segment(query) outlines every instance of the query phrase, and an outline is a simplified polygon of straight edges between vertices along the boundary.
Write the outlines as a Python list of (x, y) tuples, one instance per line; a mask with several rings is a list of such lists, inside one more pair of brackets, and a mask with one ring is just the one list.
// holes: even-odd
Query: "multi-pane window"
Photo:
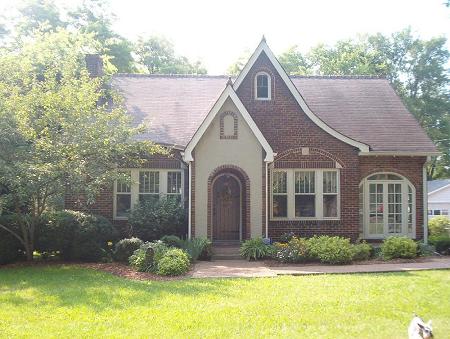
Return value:
[(337, 218), (338, 200), (338, 180), (336, 171), (324, 171), (323, 174), (323, 216), (326, 218)]
[(182, 202), (183, 194), (183, 170), (153, 169), (130, 169), (125, 173), (129, 176), (128, 180), (120, 180), (116, 181), (114, 189), (114, 218), (119, 219), (127, 219), (130, 211), (133, 207), (142, 202), (152, 202), (156, 201), (162, 197), (175, 197), (177, 201)]
[(271, 96), (271, 90), (270, 86), (271, 86), (270, 82), (271, 82), (270, 76), (266, 73), (265, 72), (261, 72), (256, 75), (255, 84), (256, 95), (256, 99), (266, 100), (270, 100)]
[(295, 196), (295, 217), (315, 217), (315, 171), (300, 171), (295, 173), (295, 188), (294, 192)]
[(272, 213), (274, 217), (287, 217), (287, 205), (288, 201), (287, 188), (287, 172), (283, 171), (278, 171), (273, 173), (272, 188)]
[(170, 196), (177, 198), (175, 199), (180, 199), (181, 197), (181, 187), (182, 189), (181, 182), (181, 172), (174, 172), (172, 171), (167, 173), (167, 195)]
[(139, 202), (150, 201), (158, 200), (160, 191), (159, 186), (160, 186), (159, 181), (159, 172), (155, 171), (139, 171)]
[(122, 180), (116, 180), (116, 217), (127, 217), (131, 208), (131, 188), (130, 177), (131, 173), (127, 172), (122, 175), (129, 177)]
[(320, 169), (314, 170), (284, 169), (277, 169), (272, 172), (272, 212), (271, 217), (276, 218), (299, 219), (332, 219), (339, 218), (339, 170), (324, 170)]

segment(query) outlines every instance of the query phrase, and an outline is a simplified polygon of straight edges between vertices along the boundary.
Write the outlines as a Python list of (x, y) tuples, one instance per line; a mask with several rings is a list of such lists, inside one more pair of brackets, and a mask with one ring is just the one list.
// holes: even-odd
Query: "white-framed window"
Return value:
[(279, 219), (298, 220), (313, 220), (336, 219), (340, 219), (340, 194), (339, 175), (340, 173), (338, 169), (272, 169), (271, 219), (275, 220)]
[(255, 77), (255, 99), (258, 100), (271, 100), (271, 79), (270, 75), (266, 72), (258, 72)]
[(117, 220), (126, 220), (134, 206), (140, 202), (157, 200), (163, 196), (173, 196), (180, 200), (180, 204), (183, 200), (183, 196), (184, 188), (183, 181), (184, 174), (183, 170), (161, 169), (121, 169), (121, 172), (128, 174), (130, 179), (126, 181), (117, 180), (114, 184), (113, 217)]
[(363, 215), (363, 237), (369, 239), (381, 239), (390, 236), (404, 235), (413, 238), (415, 237), (416, 211), (415, 201), (416, 197), (415, 187), (404, 177), (396, 173), (378, 173), (369, 176), (361, 181), (361, 187), (363, 195), (363, 202), (360, 206), (360, 211)]

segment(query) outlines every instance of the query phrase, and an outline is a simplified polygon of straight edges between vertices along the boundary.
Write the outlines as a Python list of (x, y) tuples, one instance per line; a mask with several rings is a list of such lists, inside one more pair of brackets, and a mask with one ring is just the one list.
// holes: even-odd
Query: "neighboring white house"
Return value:
[(450, 205), (450, 179), (446, 179), (442, 180), (438, 180), (428, 181), (428, 214), (429, 218), (439, 215), (444, 215), (449, 217)]

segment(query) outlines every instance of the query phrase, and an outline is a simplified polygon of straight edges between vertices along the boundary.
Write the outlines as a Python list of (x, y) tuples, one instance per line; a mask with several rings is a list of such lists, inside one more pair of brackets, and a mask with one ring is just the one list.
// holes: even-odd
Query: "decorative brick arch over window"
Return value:
[(299, 147), (297, 148), (289, 149), (277, 155), (275, 159), (275, 167), (284, 167), (288, 168), (292, 167), (305, 168), (346, 168), (345, 163), (340, 159), (334, 155), (322, 149), (317, 148), (313, 147)]
[(212, 239), (213, 229), (212, 231), (213, 216), (212, 211), (213, 189), (212, 185), (215, 178), (220, 175), (227, 173), (233, 174), (240, 180), (242, 188), (242, 235), (243, 239), (250, 239), (251, 235), (250, 222), (250, 180), (248, 176), (244, 170), (237, 166), (233, 165), (222, 165), (213, 170), (208, 179), (208, 191), (207, 214), (207, 235), (209, 239)]
[[(225, 111), (220, 114), (220, 139), (237, 139), (238, 137), (238, 117), (236, 113), (231, 111)], [(225, 121), (224, 121), (228, 116), (232, 117), (233, 121), (233, 133), (231, 134), (225, 134)]]

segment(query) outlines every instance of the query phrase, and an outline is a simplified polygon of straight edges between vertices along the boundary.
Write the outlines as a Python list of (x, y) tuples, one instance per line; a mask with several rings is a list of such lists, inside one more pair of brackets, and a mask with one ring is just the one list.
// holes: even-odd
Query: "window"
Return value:
[(159, 172), (155, 171), (139, 171), (139, 202), (149, 201), (153, 201), (159, 199)]
[(434, 215), (441, 215), (441, 210), (434, 210)]
[[(363, 217), (361, 226), (363, 230), (364, 238), (380, 239), (390, 236), (396, 236), (403, 235), (411, 237), (415, 237), (416, 210), (415, 203), (415, 188), (407, 179), (396, 173), (378, 173), (363, 179), (360, 186), (363, 190), (362, 197), (360, 195), (360, 203), (363, 207)], [(428, 214), (432, 215), (433, 211), (429, 209)]]
[(295, 172), (295, 217), (315, 217), (315, 171), (302, 171), (300, 172)]
[(183, 199), (183, 190), (184, 192), (183, 179), (184, 175), (182, 170), (152, 169), (129, 169), (126, 173), (128, 177), (127, 180), (117, 180), (114, 186), (114, 204), (113, 208), (114, 212), (114, 219), (127, 219), (130, 211), (135, 205), (145, 201), (157, 201), (161, 196), (174, 197), (181, 203)]
[(271, 98), (271, 78), (268, 73), (264, 72), (260, 72), (256, 74), (255, 81), (255, 98), (258, 100), (270, 100)]
[(324, 171), (323, 174), (323, 216), (326, 218), (337, 218), (338, 198), (338, 186), (337, 171)]
[(445, 216), (449, 215), (449, 213), (448, 209), (442, 209), (441, 212), (442, 215), (447, 215)]
[(272, 218), (303, 219), (339, 219), (339, 213), (340, 203), (339, 194), (339, 170), (325, 170), (321, 169), (313, 170), (285, 169), (281, 170), (277, 169), (272, 171)]
[(167, 195), (175, 198), (181, 200), (181, 192), (182, 194), (181, 187), (181, 172), (174, 172), (172, 171), (167, 173)]
[(287, 217), (287, 173), (283, 171), (278, 171), (273, 173), (273, 181), (272, 179), (273, 187), (272, 209), (273, 217)]
[(116, 199), (115, 201), (116, 205), (116, 217), (127, 217), (131, 208), (131, 188), (130, 177), (131, 173), (127, 172), (122, 174), (127, 177), (122, 180), (116, 180)]

